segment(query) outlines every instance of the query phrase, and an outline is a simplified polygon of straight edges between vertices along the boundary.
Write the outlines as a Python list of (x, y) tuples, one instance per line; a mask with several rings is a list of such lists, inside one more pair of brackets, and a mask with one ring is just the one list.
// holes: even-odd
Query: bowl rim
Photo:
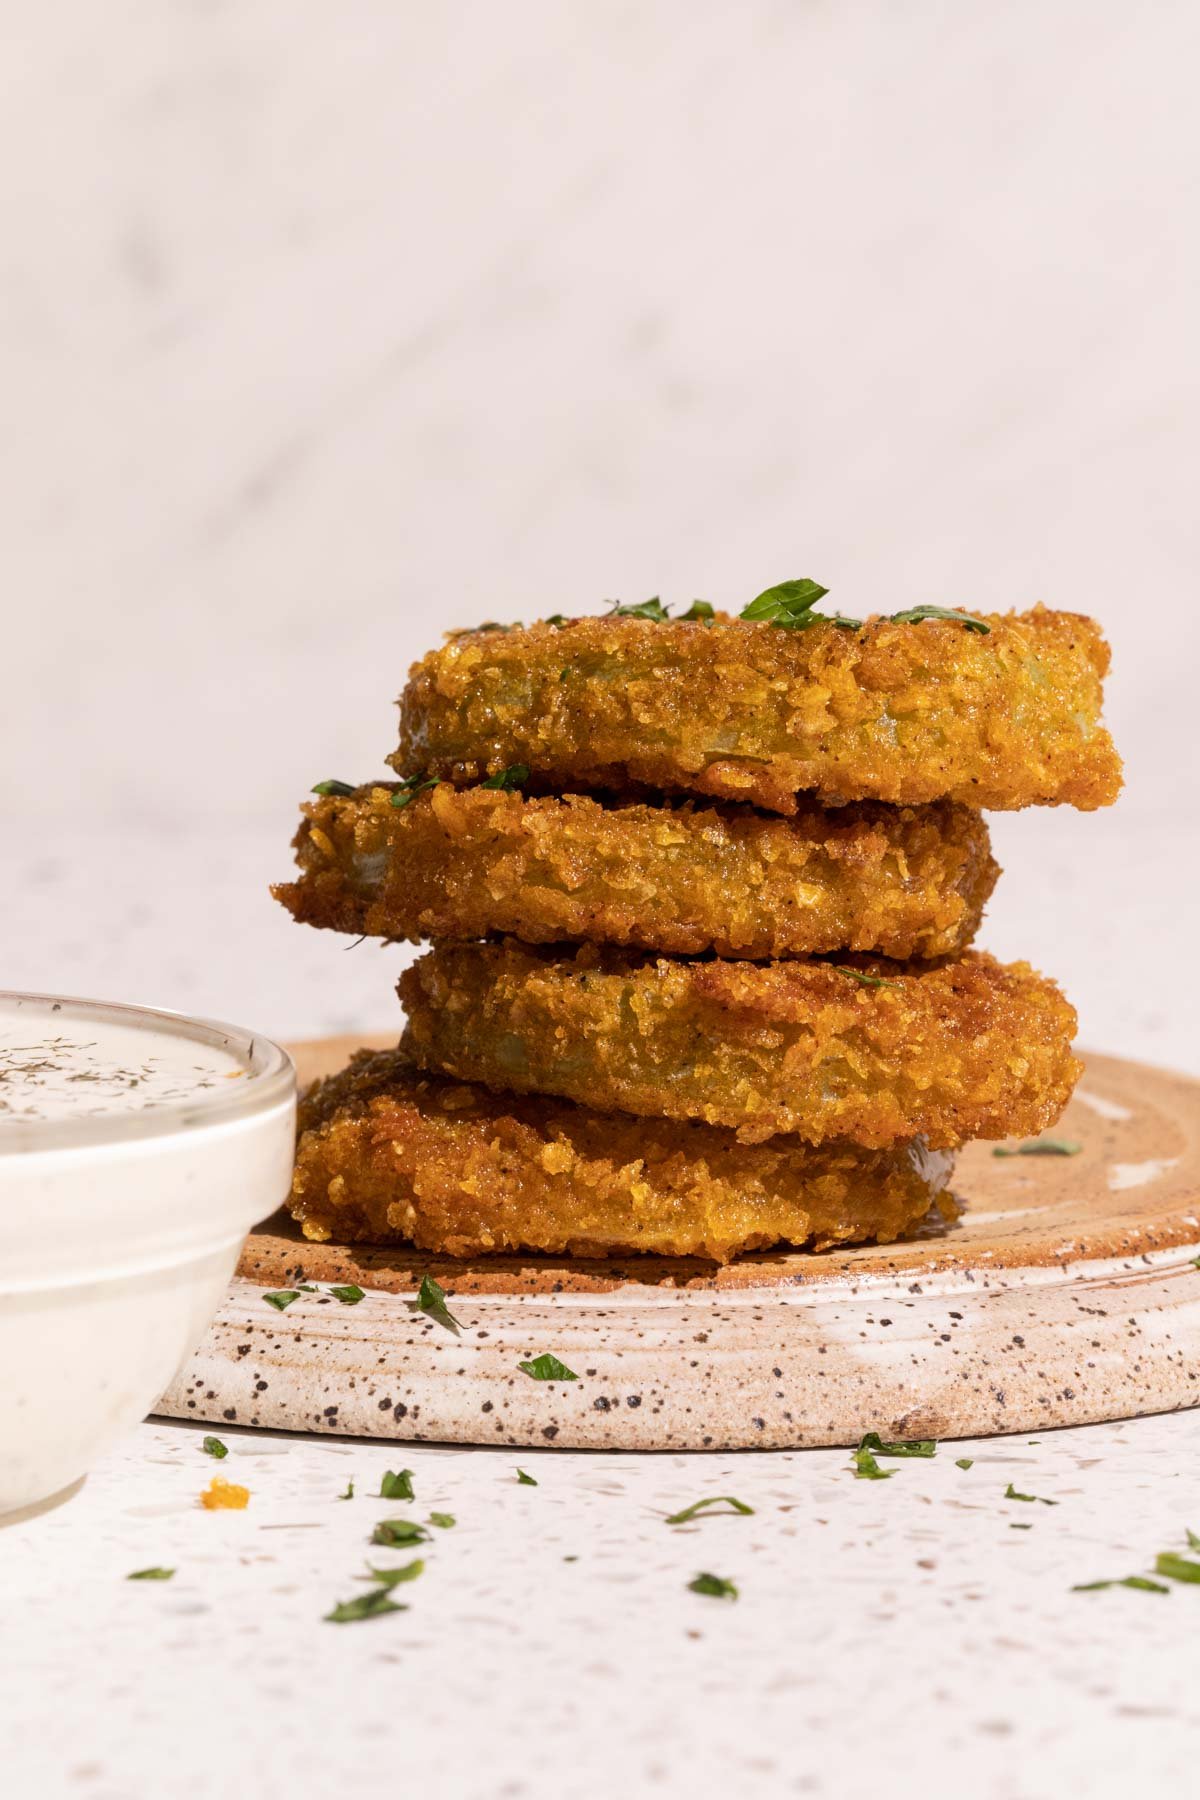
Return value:
[(296, 1073), (292, 1059), (282, 1047), (265, 1036), (228, 1023), (134, 1003), (96, 1000), (77, 996), (0, 988), (0, 1016), (27, 1005), (53, 1013), (96, 1018), (197, 1042), (233, 1053), (245, 1064), (249, 1079), (215, 1091), (200, 1091), (186, 1099), (149, 1105), (139, 1110), (41, 1119), (0, 1114), (0, 1156), (27, 1154), (34, 1150), (62, 1151), (170, 1137), (267, 1112), (295, 1097)]

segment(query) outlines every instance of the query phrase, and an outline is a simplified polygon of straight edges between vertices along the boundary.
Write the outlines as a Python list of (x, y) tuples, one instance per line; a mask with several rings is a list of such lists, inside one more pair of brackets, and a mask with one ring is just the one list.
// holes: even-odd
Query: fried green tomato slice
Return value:
[(1113, 802), (1121, 786), (1120, 761), (1099, 716), (1109, 649), (1093, 620), (1039, 607), (1025, 614), (985, 615), (986, 633), (947, 619), (902, 624), (875, 618), (853, 632), (825, 622), (799, 631), (719, 616), (710, 624), (613, 616), (456, 635), (413, 667), (401, 701), (401, 745), (390, 760), (402, 776), (437, 775), (460, 785), (522, 762), (554, 788), (647, 786), (752, 803), (772, 812), (794, 814), (799, 792), (834, 802), (868, 799), (908, 805), (948, 798), (980, 809), (1068, 803), (1087, 811)]
[(917, 1224), (936, 1201), (950, 1217), (955, 1209), (946, 1191), (952, 1158), (913, 1142), (873, 1152), (842, 1143), (816, 1148), (785, 1137), (753, 1147), (714, 1127), (604, 1115), (559, 1100), (500, 1098), (481, 1089), (417, 1073), (400, 1051), (360, 1052), (345, 1069), (314, 1088), (301, 1103), (299, 1140), (290, 1207), (309, 1240), (408, 1244), (456, 1257), (521, 1250), (592, 1257), (642, 1252), (726, 1260), (738, 1252), (784, 1244), (817, 1248), (866, 1240), (893, 1241)]
[(868, 804), (827, 810), (807, 804), (790, 820), (726, 806), (601, 805), (589, 797), (541, 798), (442, 783), (397, 810), (385, 785), (310, 803), (295, 843), (302, 878), (272, 891), (299, 921), (359, 935), (465, 940), (505, 933), (534, 944), (589, 941), (675, 953), (763, 959), (847, 949), (926, 959), (959, 952), (971, 941), (999, 871), (990, 856), (987, 828), (980, 814), (947, 804), (913, 809)]
[(502, 1090), (555, 1094), (607, 1111), (702, 1121), (736, 1130), (745, 1143), (788, 1132), (815, 1144), (842, 1137), (873, 1148), (920, 1136), (937, 1149), (972, 1139), (1034, 1134), (1058, 1118), (1081, 1069), (1070, 1053), (1077, 1016), (1056, 987), (1023, 963), (1003, 965), (984, 953), (925, 968), (861, 958), (855, 968), (822, 961), (735, 962), (654, 960), (584, 948), (574, 957), (548, 955), (508, 940), (498, 945), (438, 946), (406, 971), (398, 987), (410, 1019), (404, 1043), (420, 1066)]

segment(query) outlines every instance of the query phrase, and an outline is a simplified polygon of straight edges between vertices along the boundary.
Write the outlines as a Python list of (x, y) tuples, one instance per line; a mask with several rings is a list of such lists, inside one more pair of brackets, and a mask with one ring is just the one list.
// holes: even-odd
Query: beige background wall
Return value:
[[(309, 4), (109, 0), (105, 6), (30, 8), (8, 37), (0, 112), (6, 202), (0, 289), (6, 705), (0, 778), (15, 867), (4, 902), (10, 979), (115, 990), (253, 1016), (281, 1030), (313, 1022), (302, 988), (341, 948), (291, 931), (260, 898), (263, 880), (283, 870), (296, 797), (318, 776), (373, 773), (393, 741), (392, 701), (410, 659), (450, 624), (595, 607), (608, 596), (739, 603), (782, 575), (816, 575), (849, 613), (926, 601), (995, 608), (1038, 600), (1097, 613), (1117, 651), (1110, 716), (1129, 761), (1129, 796), (1112, 816), (1026, 815), (997, 829), (1010, 874), (993, 907), (989, 941), (1062, 972), (1105, 1041), (1143, 1048), (1196, 990), (1178, 905), (1197, 828), (1198, 305), (1197, 70), (1200, 12), (1193, 4), (696, 3)], [(392, 1017), (366, 948), (337, 966), (345, 1019)], [(1147, 983), (1140, 954), (1149, 940), (1172, 973)]]

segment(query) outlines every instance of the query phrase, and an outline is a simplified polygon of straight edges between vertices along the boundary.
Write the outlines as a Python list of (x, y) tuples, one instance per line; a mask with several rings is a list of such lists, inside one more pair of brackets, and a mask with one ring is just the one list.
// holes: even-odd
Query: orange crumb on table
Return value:
[(250, 1489), (228, 1481), (219, 1476), (214, 1476), (209, 1485), (200, 1495), (200, 1503), (205, 1509), (212, 1510), (226, 1509), (237, 1510), (246, 1508), (250, 1498)]

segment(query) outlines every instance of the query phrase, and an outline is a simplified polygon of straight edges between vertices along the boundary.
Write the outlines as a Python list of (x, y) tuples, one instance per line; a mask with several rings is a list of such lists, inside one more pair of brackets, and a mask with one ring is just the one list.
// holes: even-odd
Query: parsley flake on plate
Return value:
[(891, 1478), (895, 1471), (881, 1469), (875, 1457), (870, 1450), (860, 1447), (850, 1453), (856, 1479), (882, 1480)]
[(134, 1581), (151, 1580), (156, 1581), (172, 1579), (176, 1571), (174, 1568), (152, 1566), (129, 1573), (124, 1579)]
[(350, 1284), (330, 1287), (329, 1293), (342, 1304), (349, 1305), (354, 1305), (361, 1301), (365, 1296), (364, 1290), (356, 1284)]
[(577, 1374), (569, 1369), (561, 1360), (551, 1353), (546, 1352), (530, 1360), (518, 1362), (517, 1367), (533, 1379), (540, 1381), (573, 1381), (578, 1379)]
[(684, 1509), (666, 1518), (665, 1522), (669, 1525), (678, 1525), (692, 1520), (707, 1509), (719, 1506), (727, 1508), (732, 1514), (749, 1515), (754, 1514), (754, 1508), (731, 1496), (718, 1496), (703, 1499)]
[(340, 1623), (357, 1621), (407, 1609), (391, 1600), (387, 1588), (376, 1586), (348, 1601), (337, 1603), (329, 1614), (324, 1615), (326, 1621)]
[(969, 1470), (973, 1465), (974, 1459), (967, 1457), (955, 1459), (955, 1466), (963, 1470)]
[(517, 1467), (516, 1474), (518, 1485), (522, 1485), (539, 1486), (538, 1482), (523, 1470)]
[(282, 1312), (296, 1300), (300, 1297), (300, 1290), (294, 1289), (292, 1290), (282, 1290), (263, 1293), (262, 1298), (269, 1305)]
[(689, 1591), (699, 1594), (716, 1598), (735, 1600), (739, 1597), (739, 1590), (733, 1582), (708, 1572), (701, 1572), (687, 1584)]
[(436, 1511), (429, 1514), (429, 1523), (440, 1529), (449, 1529), (455, 1527), (457, 1521), (455, 1516), (445, 1512)]
[(398, 1472), (387, 1471), (382, 1478), (378, 1496), (383, 1498), (409, 1500), (414, 1498), (411, 1470), (405, 1469)]
[(350, 1500), (354, 1499), (355, 1489), (354, 1479), (349, 1479), (346, 1490), (336, 1497), (340, 1500)]
[(447, 1308), (445, 1291), (434, 1278), (427, 1274), (422, 1277), (415, 1300), (407, 1303), (410, 1309), (426, 1313), (436, 1322), (457, 1335), (460, 1331), (460, 1324)]
[(224, 1459), (228, 1454), (228, 1448), (219, 1438), (207, 1434), (202, 1441), (202, 1451), (217, 1460)]
[(994, 1146), (992, 1152), (994, 1157), (1002, 1158), (1022, 1156), (1072, 1156), (1082, 1152), (1082, 1145), (1074, 1140), (1047, 1138), (1041, 1138), (1027, 1141), (1013, 1148), (1001, 1145)]

